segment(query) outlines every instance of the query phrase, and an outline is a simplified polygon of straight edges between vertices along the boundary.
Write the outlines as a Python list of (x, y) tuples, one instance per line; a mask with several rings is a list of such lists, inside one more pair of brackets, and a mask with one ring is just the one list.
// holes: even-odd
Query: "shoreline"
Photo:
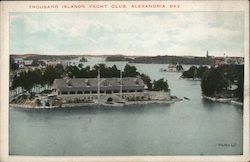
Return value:
[(122, 103), (114, 103), (110, 104), (106, 103), (100, 103), (96, 102), (90, 103), (77, 103), (63, 104), (60, 106), (37, 106), (29, 105), (13, 104), (9, 104), (9, 107), (12, 108), (30, 109), (55, 109), (66, 108), (79, 107), (96, 106), (114, 107), (123, 107), (131, 105), (138, 105), (155, 104), (172, 104), (178, 101), (180, 101), (183, 99), (174, 99), (170, 100), (166, 100), (168, 101), (160, 100), (142, 101), (133, 101)]
[(199, 78), (193, 78), (195, 79), (191, 78), (187, 78), (180, 76), (181, 79), (184, 79), (190, 81), (201, 81), (203, 79)]
[(219, 98), (211, 97), (203, 95), (202, 97), (205, 99), (216, 102), (225, 103), (235, 104), (236, 105), (243, 106), (243, 103), (241, 102), (236, 101), (237, 98)]

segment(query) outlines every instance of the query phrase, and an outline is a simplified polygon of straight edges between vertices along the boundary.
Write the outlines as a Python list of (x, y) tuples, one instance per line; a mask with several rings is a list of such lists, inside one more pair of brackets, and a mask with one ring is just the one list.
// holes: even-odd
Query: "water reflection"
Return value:
[(202, 103), (203, 107), (210, 111), (211, 111), (218, 106), (218, 103), (216, 103), (212, 101), (206, 99), (202, 99)]

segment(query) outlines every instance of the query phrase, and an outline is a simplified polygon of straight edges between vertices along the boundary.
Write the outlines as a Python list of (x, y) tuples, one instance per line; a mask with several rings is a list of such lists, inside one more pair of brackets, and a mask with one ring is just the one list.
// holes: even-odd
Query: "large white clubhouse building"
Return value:
[(114, 78), (102, 78), (98, 77), (96, 78), (73, 78), (55, 79), (53, 84), (54, 92), (57, 96), (57, 97), (67, 101), (71, 100), (92, 101), (98, 101), (105, 102), (109, 100), (117, 102), (150, 100), (170, 100), (170, 93), (161, 91), (147, 91), (145, 85), (143, 81), (140, 77), (136, 77)]

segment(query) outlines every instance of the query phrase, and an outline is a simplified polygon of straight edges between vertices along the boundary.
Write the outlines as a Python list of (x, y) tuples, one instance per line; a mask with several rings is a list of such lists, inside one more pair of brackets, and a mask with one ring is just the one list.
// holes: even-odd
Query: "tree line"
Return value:
[(179, 63), (180, 64), (184, 64), (203, 65), (210, 65), (214, 62), (213, 61), (211, 57), (192, 57), (174, 56), (170, 56), (167, 55), (163, 56), (156, 56), (148, 57), (140, 56), (142, 57), (137, 57), (129, 61), (129, 63), (150, 63), (167, 64), (175, 64)]
[(198, 78), (202, 78), (202, 77), (204, 73), (208, 68), (207, 66), (199, 66), (198, 68), (195, 66), (191, 66), (189, 69), (183, 72), (181, 77), (186, 78), (194, 78), (192, 79)]
[[(13, 80), (11, 89), (14, 89), (20, 86), (28, 91), (30, 91), (34, 85), (52, 85), (54, 80), (58, 78), (68, 77), (73, 78), (93, 78), (97, 77), (98, 73), (98, 69), (100, 72), (100, 77), (103, 78), (120, 77), (120, 75), (121, 71), (114, 64), (112, 67), (108, 67), (104, 64), (99, 64), (95, 65), (91, 68), (90, 66), (82, 67), (81, 65), (77, 66), (67, 66), (65, 67), (60, 64), (55, 65), (57, 66), (48, 66), (44, 69), (39, 69), (24, 71), (20, 72), (19, 74), (14, 76), (14, 80)], [(150, 77), (145, 74), (141, 73), (138, 72), (136, 67), (128, 64), (127, 63), (123, 70), (122, 75), (124, 77), (141, 77), (145, 84), (149, 90), (162, 90), (167, 91), (169, 90), (167, 80), (161, 79), (152, 81)]]

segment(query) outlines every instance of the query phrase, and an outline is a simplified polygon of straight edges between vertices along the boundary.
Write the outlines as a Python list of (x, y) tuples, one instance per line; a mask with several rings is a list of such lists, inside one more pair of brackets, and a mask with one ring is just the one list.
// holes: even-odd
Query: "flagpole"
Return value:
[(120, 96), (122, 99), (122, 68), (120, 71)]
[(98, 69), (97, 83), (97, 90), (98, 92), (97, 91), (98, 95), (98, 101), (100, 98), (100, 69)]

